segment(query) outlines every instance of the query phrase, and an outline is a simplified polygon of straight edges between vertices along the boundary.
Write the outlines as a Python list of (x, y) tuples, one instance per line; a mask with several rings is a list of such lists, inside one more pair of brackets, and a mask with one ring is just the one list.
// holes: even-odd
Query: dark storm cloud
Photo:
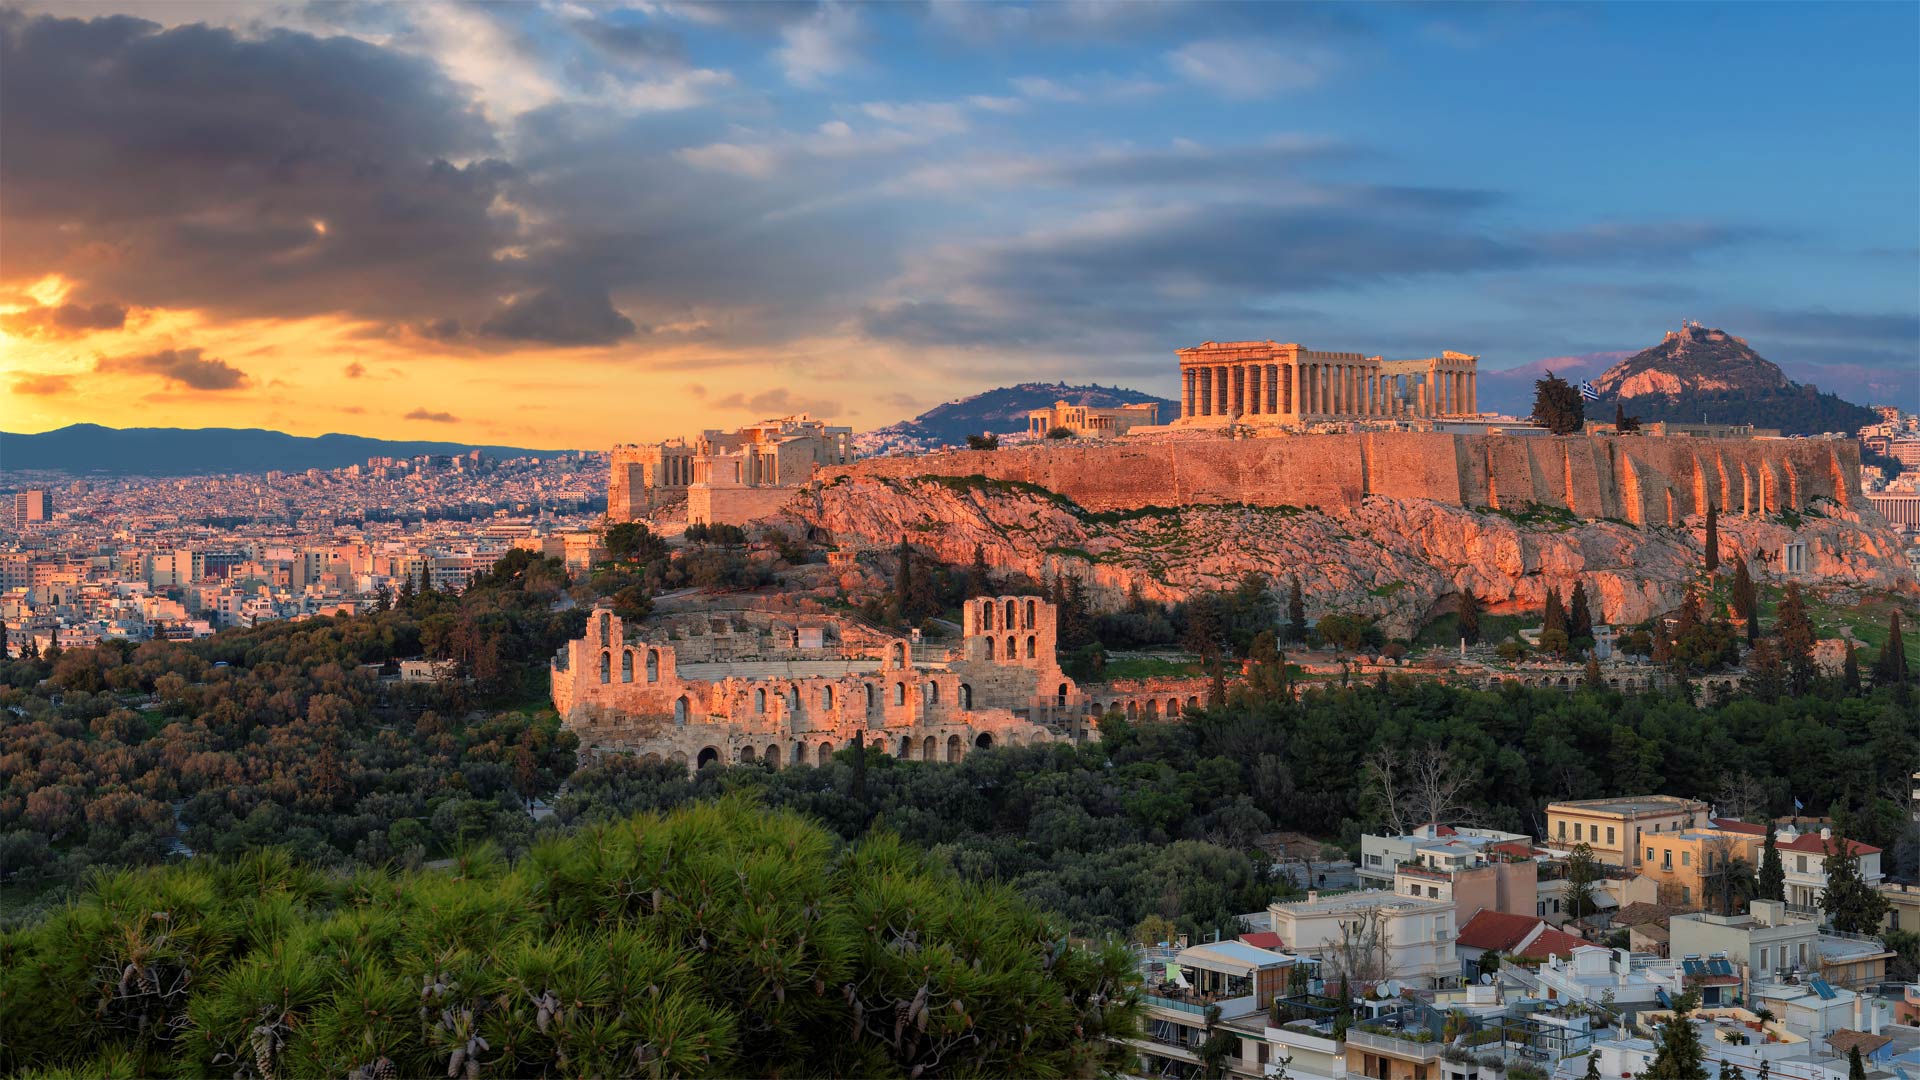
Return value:
[(566, 346), (605, 345), (633, 335), (635, 323), (613, 308), (605, 289), (565, 288), (548, 288), (514, 299), (482, 324), (479, 332), (488, 337)]
[(294, 316), (334, 310), (372, 318), (434, 318), (500, 286), (492, 252), (511, 234), (509, 225), (488, 212), (509, 170), (496, 160), (492, 133), (466, 97), (430, 63), (345, 37), (323, 39), (278, 29), (253, 38), (195, 24), (166, 29), (136, 18), (63, 19), (0, 11), (0, 125), (8, 143), (0, 164), (9, 273), (25, 276), (57, 271), (136, 305), (206, 308), (221, 314)]
[(1776, 334), (1786, 337), (1807, 337), (1854, 342), (1873, 342), (1908, 346), (1910, 358), (1920, 353), (1920, 316), (1912, 313), (1853, 313), (1822, 310), (1756, 311), (1742, 318), (1741, 325), (1752, 327), (1755, 331)]
[(63, 303), (58, 305), (40, 305), (0, 317), (0, 326), (11, 332), (25, 335), (59, 337), (74, 336), (94, 331), (120, 329), (125, 323), (128, 310), (125, 306), (109, 302), (92, 304)]
[(245, 388), (252, 382), (244, 372), (217, 358), (205, 358), (200, 348), (191, 348), (112, 358), (102, 358), (95, 362), (95, 371), (105, 373), (146, 374), (158, 376), (170, 384), (194, 390), (221, 391)]

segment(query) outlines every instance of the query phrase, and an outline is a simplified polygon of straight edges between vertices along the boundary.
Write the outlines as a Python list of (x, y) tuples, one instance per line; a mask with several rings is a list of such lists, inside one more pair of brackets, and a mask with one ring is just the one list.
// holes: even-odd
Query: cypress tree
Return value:
[(1583, 680), (1585, 685), (1589, 688), (1597, 691), (1604, 688), (1604, 681), (1597, 657), (1589, 652), (1586, 662)]
[(1583, 580), (1576, 580), (1571, 599), (1571, 609), (1568, 619), (1567, 633), (1571, 640), (1591, 639), (1593, 635), (1593, 620)]
[(991, 594), (992, 588), (988, 565), (985, 558), (983, 545), (976, 544), (966, 584), (967, 588), (967, 597), (970, 599)]
[(1477, 595), (1470, 590), (1463, 590), (1459, 603), (1459, 635), (1469, 644), (1478, 644), (1482, 639), (1481, 621), (1482, 605)]
[(1812, 681), (1814, 630), (1797, 582), (1790, 581), (1775, 616), (1775, 633), (1779, 640), (1782, 654), (1788, 666), (1792, 692), (1797, 695), (1805, 693)]
[(1644, 1080), (1707, 1080), (1708, 1074), (1704, 1066), (1704, 1055), (1689, 1017), (1695, 1003), (1694, 994), (1685, 994), (1675, 1001), (1674, 1013), (1659, 1026), (1654, 1059), (1642, 1076)]
[(1556, 587), (1549, 587), (1547, 591), (1545, 612), (1543, 617), (1542, 632), (1558, 630), (1564, 633), (1567, 629), (1567, 622), (1564, 604)]
[(1717, 507), (1709, 501), (1706, 515), (1704, 549), (1704, 563), (1707, 574), (1711, 575), (1717, 571), (1720, 561), (1717, 519)]
[(1843, 670), (1843, 684), (1846, 694), (1851, 697), (1856, 697), (1860, 694), (1862, 686), (1861, 673), (1856, 650), (1850, 640), (1845, 647)]
[(1299, 578), (1296, 574), (1291, 580), (1287, 605), (1288, 627), (1288, 640), (1292, 643), (1305, 643), (1308, 637), (1308, 624), (1305, 612), (1302, 586)]
[(1784, 867), (1777, 845), (1776, 826), (1769, 820), (1758, 877), (1757, 890), (1759, 898), (1770, 900), (1784, 900)]
[(1891, 612), (1886, 645), (1880, 650), (1873, 667), (1873, 682), (1875, 687), (1886, 686), (1903, 687), (1908, 677), (1909, 671), (1905, 654), (1902, 626), (1899, 610)]
[(1849, 1047), (1849, 1059), (1848, 1072), (1849, 1080), (1865, 1080), (1866, 1071), (1859, 1046), (1856, 1044)]
[(1758, 637), (1758, 604), (1757, 589), (1744, 556), (1737, 556), (1730, 598), (1734, 614), (1745, 621), (1745, 633), (1750, 646)]
[(907, 609), (913, 589), (914, 572), (912, 562), (912, 548), (904, 536), (899, 544), (893, 601), (901, 619), (910, 619)]

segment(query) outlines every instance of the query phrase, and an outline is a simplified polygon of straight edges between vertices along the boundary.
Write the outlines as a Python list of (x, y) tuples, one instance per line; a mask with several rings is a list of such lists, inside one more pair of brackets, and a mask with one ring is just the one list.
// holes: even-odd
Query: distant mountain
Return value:
[(1591, 380), (1603, 399), (1588, 406), (1589, 414), (1610, 420), (1609, 402), (1618, 398), (1628, 414), (1647, 420), (1707, 420), (1718, 423), (1745, 423), (1779, 429), (1788, 434), (1814, 434), (1831, 431), (1851, 432), (1878, 419), (1871, 410), (1788, 379), (1780, 367), (1760, 356), (1746, 341), (1718, 329), (1691, 323), (1667, 333), (1660, 344), (1627, 357)]
[(1107, 408), (1130, 404), (1154, 402), (1161, 406), (1160, 419), (1164, 423), (1178, 418), (1178, 403), (1130, 389), (1092, 385), (1077, 386), (1060, 383), (1026, 383), (1002, 387), (939, 405), (912, 419), (856, 435), (856, 445), (863, 454), (895, 450), (921, 450), (948, 445), (963, 445), (967, 436), (987, 433), (1010, 434), (1026, 432), (1029, 412), (1064, 400), (1070, 404)]
[(91, 424), (78, 424), (38, 434), (0, 433), (0, 472), (47, 470), (81, 474), (168, 476), (330, 469), (355, 464), (376, 456), (409, 457), (422, 454), (455, 455), (478, 449), (491, 457), (554, 456), (568, 452), (428, 441), (395, 441), (340, 434), (304, 437), (260, 429), (190, 429), (156, 428), (115, 429)]

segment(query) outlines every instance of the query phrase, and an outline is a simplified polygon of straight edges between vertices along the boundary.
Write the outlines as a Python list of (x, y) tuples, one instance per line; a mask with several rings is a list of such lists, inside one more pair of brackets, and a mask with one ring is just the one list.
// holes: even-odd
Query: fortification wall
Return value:
[(1204, 504), (1289, 505), (1333, 509), (1353, 507), (1368, 495), (1514, 509), (1534, 504), (1565, 509), (1583, 517), (1623, 519), (1638, 524), (1676, 524), (1713, 503), (1724, 513), (1766, 513), (1805, 508), (1822, 498), (1850, 507), (1860, 503), (1858, 450), (1852, 441), (1699, 439), (1683, 437), (1519, 436), (1381, 432), (1256, 439), (1174, 439), (1077, 445), (1041, 445), (992, 451), (948, 451), (908, 457), (870, 459), (820, 470), (823, 482), (844, 475), (894, 478), (977, 475), (1039, 485), (1093, 511)]

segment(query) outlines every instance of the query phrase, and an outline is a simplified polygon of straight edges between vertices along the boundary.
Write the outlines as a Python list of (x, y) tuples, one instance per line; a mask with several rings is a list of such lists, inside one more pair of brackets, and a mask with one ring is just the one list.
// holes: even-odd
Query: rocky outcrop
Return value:
[[(1095, 513), (1040, 488), (976, 477), (903, 479), (853, 475), (801, 491), (775, 523), (826, 530), (842, 545), (886, 546), (905, 538), (949, 562), (965, 564), (979, 548), (991, 566), (1044, 578), (1062, 572), (1080, 575), (1105, 604), (1119, 604), (1134, 587), (1151, 600), (1176, 601), (1196, 591), (1230, 587), (1252, 571), (1283, 587), (1289, 577), (1300, 576), (1312, 615), (1333, 611), (1374, 615), (1391, 635), (1408, 636), (1470, 589), (1495, 612), (1540, 609), (1548, 588), (1583, 580), (1605, 619), (1632, 623), (1676, 607), (1701, 566), (1702, 520), (1695, 516), (1679, 527), (1638, 527), (1619, 521), (1585, 520), (1558, 509), (1480, 511), (1426, 500), (1371, 497), (1338, 509), (1200, 506)], [(1807, 545), (1809, 577), (1825, 585), (1915, 591), (1899, 557), (1899, 540), (1877, 516), (1825, 503), (1802, 515), (1722, 515), (1719, 526), (1723, 559), (1745, 552), (1761, 580), (1781, 576), (1781, 549), (1792, 540)]]

